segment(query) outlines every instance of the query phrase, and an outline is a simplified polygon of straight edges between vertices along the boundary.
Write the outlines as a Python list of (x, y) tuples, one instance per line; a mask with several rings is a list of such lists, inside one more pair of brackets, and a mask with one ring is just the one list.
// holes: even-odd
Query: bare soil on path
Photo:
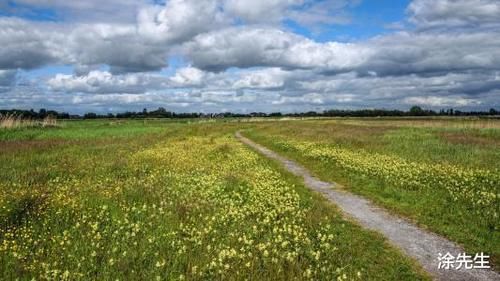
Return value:
[(376, 231), (384, 235), (389, 242), (399, 248), (407, 255), (414, 259), (437, 280), (500, 280), (500, 274), (492, 270), (485, 269), (455, 270), (438, 269), (439, 260), (438, 259), (439, 253), (443, 254), (450, 253), (455, 256), (465, 252), (460, 246), (442, 237), (421, 228), (406, 220), (391, 214), (385, 210), (376, 206), (368, 200), (360, 196), (352, 194), (344, 190), (339, 189), (336, 183), (322, 181), (315, 177), (306, 169), (300, 165), (246, 138), (238, 131), (235, 136), (243, 143), (251, 147), (265, 156), (282, 163), (287, 170), (297, 176), (303, 177), (306, 186), (311, 189), (320, 193), (330, 201), (336, 205), (349, 217), (365, 228)]

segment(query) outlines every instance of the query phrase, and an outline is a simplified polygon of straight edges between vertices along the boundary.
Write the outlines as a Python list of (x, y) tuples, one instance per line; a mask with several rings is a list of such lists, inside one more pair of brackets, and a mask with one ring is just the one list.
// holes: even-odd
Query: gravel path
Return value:
[(235, 136), (242, 142), (256, 150), (267, 157), (281, 162), (285, 167), (289, 171), (295, 175), (303, 177), (306, 186), (311, 189), (321, 193), (330, 201), (335, 204), (348, 216), (355, 220), (363, 227), (382, 233), (391, 243), (399, 248), (405, 253), (419, 262), (421, 266), (437, 280), (500, 280), (500, 275), (492, 270), (479, 269), (469, 270), (450, 270), (438, 269), (438, 254), (450, 253), (455, 256), (459, 253), (465, 252), (461, 247), (450, 241), (437, 235), (422, 229), (411, 223), (396, 216), (392, 215), (382, 208), (376, 206), (364, 198), (336, 188), (336, 183), (325, 182), (318, 179), (311, 175), (309, 171), (295, 162), (287, 159), (264, 147), (244, 137), (238, 131)]

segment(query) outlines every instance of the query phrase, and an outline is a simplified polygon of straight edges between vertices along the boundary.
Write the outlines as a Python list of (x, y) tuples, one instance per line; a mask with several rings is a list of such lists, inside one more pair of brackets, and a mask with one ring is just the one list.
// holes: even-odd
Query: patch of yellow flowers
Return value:
[[(32, 277), (47, 280), (103, 279), (108, 280), (137, 278), (147, 280), (268, 279), (351, 280), (363, 278), (360, 269), (353, 268), (336, 250), (340, 240), (331, 224), (311, 225), (307, 217), (308, 207), (304, 205), (294, 187), (282, 178), (280, 174), (254, 153), (229, 137), (190, 137), (175, 139), (138, 152), (128, 159), (128, 165), (116, 174), (101, 174), (88, 178), (70, 177), (51, 180), (42, 204), (25, 206), (36, 215), (25, 216), (15, 220), (3, 218), (3, 226), (0, 230), (0, 269), (7, 279), (20, 277), (28, 279)], [(16, 200), (16, 195), (3, 195), (1, 203)]]
[(498, 222), (499, 218), (500, 198), (500, 171), (468, 168), (448, 164), (434, 163), (435, 164), (412, 162), (398, 157), (359, 150), (354, 150), (333, 145), (319, 143), (288, 140), (286, 141), (276, 140), (275, 144), (285, 149), (294, 150), (302, 155), (322, 161), (365, 176), (377, 178), (384, 181), (393, 186), (408, 190), (446, 190), (451, 198), (455, 201), (460, 201), (466, 203), (481, 216)]

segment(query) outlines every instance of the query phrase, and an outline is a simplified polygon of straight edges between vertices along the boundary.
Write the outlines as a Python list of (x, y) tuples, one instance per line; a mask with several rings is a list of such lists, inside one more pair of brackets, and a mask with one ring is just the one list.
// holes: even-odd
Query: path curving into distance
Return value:
[(448, 253), (455, 255), (465, 252), (460, 246), (440, 236), (420, 228), (406, 220), (393, 215), (381, 208), (376, 206), (368, 200), (360, 196), (352, 194), (343, 190), (336, 189), (337, 184), (322, 181), (315, 177), (306, 169), (300, 165), (244, 137), (239, 131), (235, 133), (237, 139), (269, 158), (281, 162), (288, 171), (297, 176), (303, 177), (306, 186), (311, 189), (320, 193), (330, 201), (335, 204), (349, 217), (365, 228), (376, 231), (384, 235), (389, 242), (399, 248), (407, 255), (414, 259), (437, 280), (458, 280), (462, 281), (475, 280), (487, 281), (494, 280), (500, 280), (500, 275), (494, 271), (485, 269), (462, 270), (450, 270), (438, 269), (438, 255)]

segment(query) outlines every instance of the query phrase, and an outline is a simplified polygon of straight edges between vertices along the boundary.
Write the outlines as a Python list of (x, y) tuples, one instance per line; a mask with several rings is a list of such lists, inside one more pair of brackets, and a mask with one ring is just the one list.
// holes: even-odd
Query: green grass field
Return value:
[(461, 244), (469, 253), (484, 252), (491, 253), (493, 263), (498, 264), (500, 256), (500, 151), (500, 120), (450, 119), (412, 119), (339, 119), (334, 120), (284, 122), (277, 126), (265, 124), (254, 127), (246, 133), (251, 138), (301, 163), (323, 179), (341, 183), (346, 189), (371, 199), (378, 204), (414, 221), (418, 224)]
[(391, 247), (377, 234), (368, 232), (341, 217), (338, 210), (307, 190), (299, 180), (283, 172), (279, 166), (262, 158), (235, 140), (233, 134), (238, 127), (236, 123), (186, 123), (149, 120), (145, 121), (90, 121), (65, 123), (59, 128), (0, 130), (1, 145), (0, 210), (0, 275), (7, 279), (30, 279), (169, 280), (199, 280), (214, 279), (237, 280), (350, 279), (419, 280), (427, 278), (413, 262)]
[[(246, 136), (300, 162), (322, 178), (342, 183), (346, 188), (459, 243), (472, 253), (482, 251), (492, 254), (496, 264), (500, 253), (498, 196), (499, 192), (500, 122), (493, 120), (427, 120), (351, 119), (244, 122), (236, 120), (209, 122), (165, 120), (112, 120), (60, 122), (60, 127), (0, 129), (0, 274), (4, 279), (101, 280), (383, 280), (425, 280), (430, 279), (416, 263), (388, 244), (381, 235), (363, 229), (342, 217), (338, 209), (304, 187), (301, 180), (284, 171), (279, 165), (262, 157), (236, 140), (233, 133), (242, 128)], [(395, 164), (394, 169), (377, 169), (372, 161), (388, 161)], [(448, 173), (458, 182), (450, 188)], [(463, 187), (462, 176), (466, 179), (465, 191), (455, 191)]]

